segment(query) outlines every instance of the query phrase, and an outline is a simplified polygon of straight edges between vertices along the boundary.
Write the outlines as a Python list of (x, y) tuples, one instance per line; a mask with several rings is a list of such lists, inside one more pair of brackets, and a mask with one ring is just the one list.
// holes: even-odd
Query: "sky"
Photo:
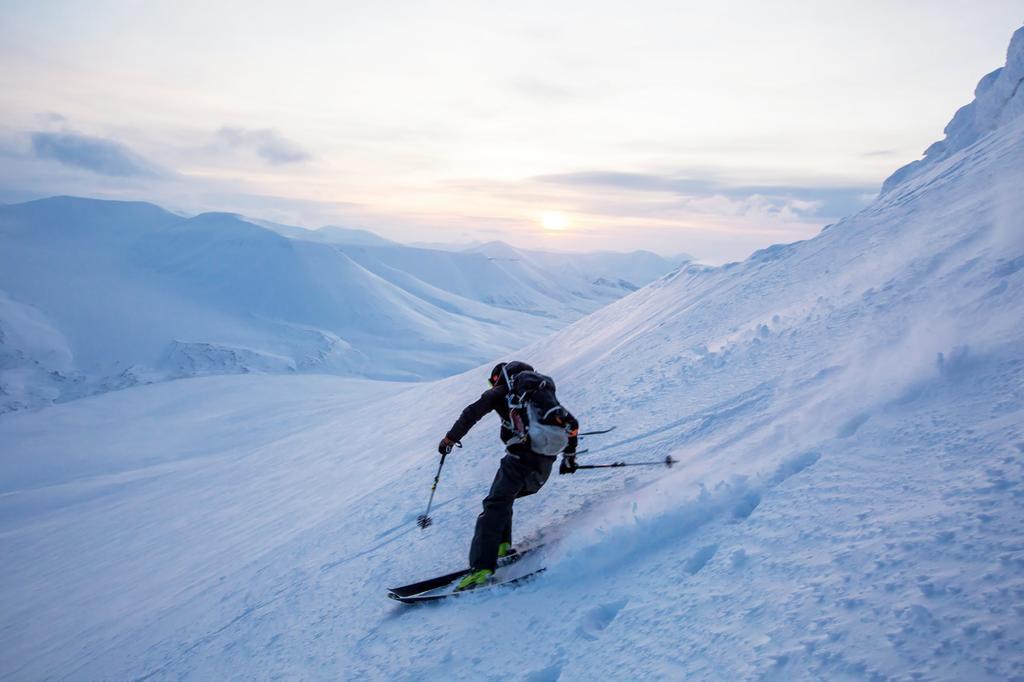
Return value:
[(806, 238), (869, 202), (890, 172), (921, 155), (987, 72), (1003, 65), (1010, 36), (1024, 20), (1024, 0), (924, 1), (539, 2), (190, 2), (16, 2), (0, 0), (0, 201), (11, 202), (61, 194), (150, 201), (180, 212), (229, 211), (310, 228), (330, 224), (366, 229), (398, 241), (448, 244), (500, 240), (524, 247), (572, 251), (649, 249), (667, 255), (686, 253), (710, 263), (741, 259), (759, 247)]

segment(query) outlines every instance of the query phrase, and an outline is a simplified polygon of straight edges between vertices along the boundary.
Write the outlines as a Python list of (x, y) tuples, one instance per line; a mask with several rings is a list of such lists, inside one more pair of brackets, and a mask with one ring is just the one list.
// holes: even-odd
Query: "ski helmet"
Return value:
[(502, 376), (506, 363), (502, 362), (497, 364), (492, 370), (489, 377), (489, 382), (490, 386), (494, 387), (502, 380)]
[(506, 363), (498, 363), (492, 370), (489, 378), (489, 382), (492, 387), (496, 386), (502, 383), (508, 384), (513, 376), (521, 372), (526, 371), (533, 371), (533, 367), (527, 363), (519, 361), (513, 361)]

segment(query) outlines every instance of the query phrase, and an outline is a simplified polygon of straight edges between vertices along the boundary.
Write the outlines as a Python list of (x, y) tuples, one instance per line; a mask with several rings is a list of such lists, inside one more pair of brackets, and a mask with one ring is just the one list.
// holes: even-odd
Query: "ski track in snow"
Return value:
[(1019, 119), (900, 184), (870, 207), (808, 241), (764, 250), (745, 262), (715, 269), (686, 267), (521, 352), (520, 356), (558, 378), (561, 398), (590, 428), (618, 424), (616, 432), (588, 440), (588, 461), (678, 459), (677, 467), (555, 474), (543, 491), (516, 504), (516, 539), (525, 544), (545, 541), (546, 573), (513, 589), (497, 589), (412, 609), (385, 599), (385, 589), (463, 565), (476, 514), (500, 457), (493, 416), (478, 425), (444, 467), (430, 529), (416, 529), (438, 461), (432, 446), (465, 404), (483, 390), (484, 371), (415, 386), (325, 377), (217, 376), (129, 389), (25, 414), (0, 415), (5, 464), (0, 481), (0, 673), (4, 678), (183, 679), (579, 680), (584, 679), (1024, 679), (1024, 309), (1023, 199), (1024, 119)]

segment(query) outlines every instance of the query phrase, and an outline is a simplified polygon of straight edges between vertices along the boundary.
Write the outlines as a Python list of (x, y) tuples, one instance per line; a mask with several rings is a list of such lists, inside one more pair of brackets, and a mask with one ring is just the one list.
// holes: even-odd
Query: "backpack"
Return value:
[(509, 385), (508, 401), (511, 429), (516, 435), (506, 445), (526, 442), (532, 451), (540, 455), (554, 456), (562, 452), (568, 444), (568, 412), (557, 400), (555, 383), (550, 377), (531, 371), (523, 371), (512, 376)]

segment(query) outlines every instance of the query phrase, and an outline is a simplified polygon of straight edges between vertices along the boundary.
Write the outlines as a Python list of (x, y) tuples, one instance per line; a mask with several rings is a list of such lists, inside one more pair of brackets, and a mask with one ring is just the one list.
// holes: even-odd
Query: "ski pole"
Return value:
[[(417, 518), (417, 523), (422, 530), (431, 525), (432, 521), (429, 514), (442, 470), (447, 454), (442, 454), (438, 470), (434, 479), (426, 511)], [(456, 441), (455, 445), (461, 448), (462, 444)]]
[(583, 465), (579, 465), (575, 467), (576, 470), (589, 469), (610, 468), (614, 468), (636, 466), (658, 466), (662, 465), (671, 468), (673, 464), (677, 463), (677, 460), (672, 459), (670, 455), (663, 460), (655, 462), (625, 462), (621, 461), (607, 464)]

